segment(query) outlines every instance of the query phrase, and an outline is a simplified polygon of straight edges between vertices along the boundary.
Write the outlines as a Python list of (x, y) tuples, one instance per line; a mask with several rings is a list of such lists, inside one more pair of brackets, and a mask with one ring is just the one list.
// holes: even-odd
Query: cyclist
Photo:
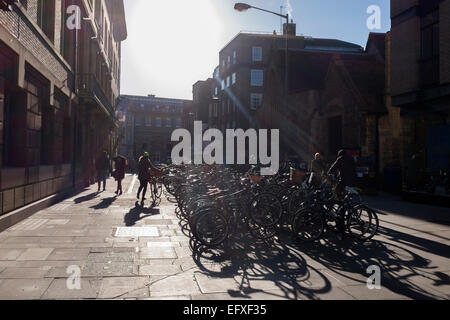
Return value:
[(139, 158), (138, 165), (138, 178), (140, 182), (140, 184), (137, 195), (137, 199), (140, 199), (140, 194), (143, 190), (141, 205), (143, 205), (145, 200), (146, 200), (145, 196), (147, 189), (147, 184), (148, 182), (151, 178), (151, 170), (155, 169), (155, 168), (150, 159), (149, 153), (148, 152), (144, 152), (142, 156)]
[[(344, 198), (345, 194), (346, 187), (355, 187), (356, 183), (356, 173), (355, 162), (353, 158), (344, 150), (340, 150), (338, 154), (338, 158), (332, 165), (327, 174), (331, 174), (337, 171), (339, 172), (339, 181), (336, 188), (335, 192), (339, 198)], [(344, 226), (344, 217), (340, 217), (338, 220), (338, 227), (341, 232), (338, 238), (342, 239), (345, 233)]]

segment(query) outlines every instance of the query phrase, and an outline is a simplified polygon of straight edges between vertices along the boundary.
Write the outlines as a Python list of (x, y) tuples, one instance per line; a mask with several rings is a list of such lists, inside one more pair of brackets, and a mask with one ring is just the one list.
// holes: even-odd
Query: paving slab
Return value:
[(4, 279), (0, 284), (0, 300), (21, 300), (40, 299), (51, 283), (53, 281), (49, 279)]
[(163, 276), (168, 275), (172, 275), (177, 274), (182, 272), (181, 267), (178, 265), (140, 265), (139, 268), (139, 275), (143, 275), (156, 276), (161, 275)]
[(181, 274), (182, 275), (169, 276), (155, 282), (150, 285), (150, 296), (153, 297), (175, 296), (184, 295), (191, 295), (200, 294), (200, 290), (195, 279), (193, 275), (189, 275)]
[(85, 248), (79, 248), (65, 249), (57, 248), (59, 249), (54, 249), (54, 250), (47, 258), (47, 260), (56, 261), (74, 261), (86, 259), (90, 251), (89, 249)]
[(227, 277), (221, 278), (217, 277), (213, 277), (202, 274), (194, 274), (195, 278), (199, 286), (202, 293), (225, 293), (230, 290), (234, 290), (234, 291), (239, 289), (239, 283), (233, 278)]
[(141, 259), (173, 259), (178, 258), (174, 249), (170, 247), (156, 247), (154, 248), (141, 248), (140, 252), (139, 253)]
[(0, 261), (13, 261), (17, 259), (25, 250), (26, 249), (0, 249)]
[(112, 278), (104, 278), (101, 283), (100, 292), (98, 298), (103, 299), (132, 298), (142, 298), (149, 297), (149, 291), (150, 277), (114, 277)]
[(51, 268), (50, 266), (44, 266), (46, 267), (27, 268), (19, 267), (7, 268), (1, 272), (0, 273), (0, 278), (5, 279), (43, 279), (48, 272)]
[(52, 300), (71, 299), (96, 299), (98, 296), (101, 279), (85, 279), (81, 278), (80, 283), (79, 290), (69, 279), (57, 279), (53, 280), (51, 284), (42, 297), (42, 299)]
[(20, 255), (17, 259), (19, 261), (40, 260), (46, 260), (55, 248), (29, 248)]

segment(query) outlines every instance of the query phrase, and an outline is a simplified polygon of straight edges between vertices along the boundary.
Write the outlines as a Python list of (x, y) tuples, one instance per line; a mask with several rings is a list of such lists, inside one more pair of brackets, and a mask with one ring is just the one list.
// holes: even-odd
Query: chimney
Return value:
[(148, 94), (148, 97), (153, 98), (155, 98), (155, 95), (153, 94)]
[(292, 20), (291, 19), (291, 23), (284, 23), (283, 26), (283, 35), (289, 34), (288, 35), (296, 36), (296, 24), (292, 22)]

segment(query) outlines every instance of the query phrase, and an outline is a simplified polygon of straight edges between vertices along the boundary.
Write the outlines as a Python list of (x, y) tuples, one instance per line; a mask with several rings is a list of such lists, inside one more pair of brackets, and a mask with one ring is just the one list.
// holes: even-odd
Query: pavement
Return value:
[[(367, 202), (380, 213), (380, 233), (373, 241), (363, 244), (347, 239), (339, 242), (333, 234), (316, 244), (299, 244), (286, 232), (269, 242), (254, 241), (247, 233), (232, 241), (232, 245), (216, 250), (204, 250), (191, 243), (185, 228), (175, 216), (175, 204), (165, 197), (152, 209), (148, 200), (144, 208), (137, 205), (136, 193), (138, 186), (135, 176), (127, 175), (123, 183), (124, 194), (118, 197), (114, 194), (115, 182), (109, 179), (106, 192), (98, 193), (95, 185), (70, 198), (37, 213), (0, 234), (0, 299), (100, 299), (197, 300), (265, 300), (292, 299), (359, 300), (450, 299), (450, 212), (445, 208), (406, 203), (391, 196), (367, 198)], [(379, 289), (367, 287), (367, 280), (378, 267), (380, 271)]]

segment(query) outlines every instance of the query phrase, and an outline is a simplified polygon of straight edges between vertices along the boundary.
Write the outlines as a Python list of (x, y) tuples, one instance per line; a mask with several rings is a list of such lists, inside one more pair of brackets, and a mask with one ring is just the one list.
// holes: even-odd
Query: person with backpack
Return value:
[(120, 155), (115, 158), (114, 157), (115, 169), (113, 175), (115, 179), (117, 182), (117, 190), (115, 193), (121, 196), (123, 192), (122, 187), (122, 181), (124, 178), (127, 165), (127, 159)]

